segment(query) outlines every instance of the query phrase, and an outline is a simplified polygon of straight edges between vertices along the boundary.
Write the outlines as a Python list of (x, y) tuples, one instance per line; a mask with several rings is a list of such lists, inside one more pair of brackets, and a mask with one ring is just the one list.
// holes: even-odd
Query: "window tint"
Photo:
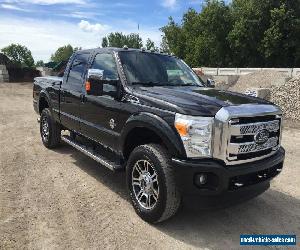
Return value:
[(97, 54), (91, 68), (94, 69), (98, 69), (103, 70), (103, 79), (106, 80), (117, 80), (119, 79), (118, 75), (117, 68), (113, 55), (108, 53), (103, 53), (105, 54)]
[(67, 83), (70, 87), (71, 88), (78, 91), (81, 91), (81, 89), (83, 82), (83, 78), (85, 74), (86, 69), (89, 57), (89, 54), (77, 54), (74, 59), (72, 63), (67, 81)]
[(202, 86), (202, 82), (192, 70), (182, 61), (176, 57), (170, 56), (154, 53), (146, 53), (138, 51), (126, 51), (118, 53), (125, 72), (127, 79), (130, 84), (139, 84), (147, 86), (158, 86), (162, 85), (179, 86)]

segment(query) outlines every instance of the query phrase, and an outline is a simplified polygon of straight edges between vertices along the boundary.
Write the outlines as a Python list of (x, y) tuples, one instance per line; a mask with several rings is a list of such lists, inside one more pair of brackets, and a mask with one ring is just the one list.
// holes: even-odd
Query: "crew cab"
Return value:
[(175, 56), (143, 49), (131, 49), (125, 48), (100, 48), (75, 52), (68, 62), (63, 77), (41, 77), (35, 78), (33, 89), (33, 106), (39, 117), (42, 143), (49, 149), (56, 147), (61, 141), (72, 146), (112, 171), (126, 170), (127, 187), (131, 201), (138, 215), (147, 222), (156, 223), (168, 219), (176, 213), (184, 196), (211, 196), (220, 197), (229, 193), (237, 193), (243, 191), (254, 192), (255, 188), (262, 185), (269, 187), (270, 180), (282, 171), (285, 153), (281, 146), (282, 122), (282, 113), (279, 107), (265, 100), (236, 93), (214, 89), (200, 79), (186, 63)]

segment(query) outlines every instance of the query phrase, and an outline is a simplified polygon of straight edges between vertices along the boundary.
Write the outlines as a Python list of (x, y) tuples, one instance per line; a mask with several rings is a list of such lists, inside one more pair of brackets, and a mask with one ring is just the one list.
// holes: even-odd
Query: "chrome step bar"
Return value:
[(61, 135), (61, 140), (70, 145), (78, 150), (96, 161), (102, 165), (103, 165), (113, 171), (120, 169), (121, 169), (121, 165), (119, 165), (106, 159), (106, 158), (100, 155), (93, 152), (87, 148), (83, 145), (78, 143), (78, 142), (73, 141), (69, 136), (65, 135), (63, 135), (62, 137)]

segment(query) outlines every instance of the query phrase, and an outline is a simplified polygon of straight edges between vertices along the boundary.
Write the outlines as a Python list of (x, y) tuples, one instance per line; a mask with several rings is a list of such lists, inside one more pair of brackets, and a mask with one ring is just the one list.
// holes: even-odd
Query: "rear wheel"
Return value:
[(141, 145), (134, 149), (129, 158), (126, 170), (127, 172), (127, 184), (132, 203), (138, 215), (144, 220), (151, 223), (155, 223), (163, 221), (169, 218), (175, 214), (180, 206), (181, 196), (176, 186), (174, 172), (172, 167), (170, 164), (170, 158), (165, 148), (157, 144), (150, 144), (146, 145)]
[(40, 123), (40, 132), (43, 144), (48, 148), (54, 148), (59, 144), (61, 135), (61, 131), (60, 126), (52, 117), (50, 110), (48, 108), (44, 108), (41, 114)]

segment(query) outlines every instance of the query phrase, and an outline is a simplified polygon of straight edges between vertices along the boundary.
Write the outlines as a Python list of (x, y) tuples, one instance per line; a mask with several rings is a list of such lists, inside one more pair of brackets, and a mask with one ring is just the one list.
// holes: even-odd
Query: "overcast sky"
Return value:
[(12, 43), (18, 43), (27, 46), (32, 52), (34, 59), (48, 61), (51, 55), (58, 47), (69, 44), (75, 47), (92, 48), (101, 46), (102, 37), (113, 31), (119, 31), (125, 33), (138, 32), (138, 23), (140, 28), (140, 34), (145, 41), (149, 37), (159, 45), (161, 38), (161, 34), (159, 28), (165, 25), (168, 21), (168, 16), (173, 16), (176, 21), (180, 21), (183, 14), (190, 6), (199, 11), (203, 0), (151, 0), (153, 1), (142, 0), (133, 1), (93, 0), (0, 0), (0, 49)]

